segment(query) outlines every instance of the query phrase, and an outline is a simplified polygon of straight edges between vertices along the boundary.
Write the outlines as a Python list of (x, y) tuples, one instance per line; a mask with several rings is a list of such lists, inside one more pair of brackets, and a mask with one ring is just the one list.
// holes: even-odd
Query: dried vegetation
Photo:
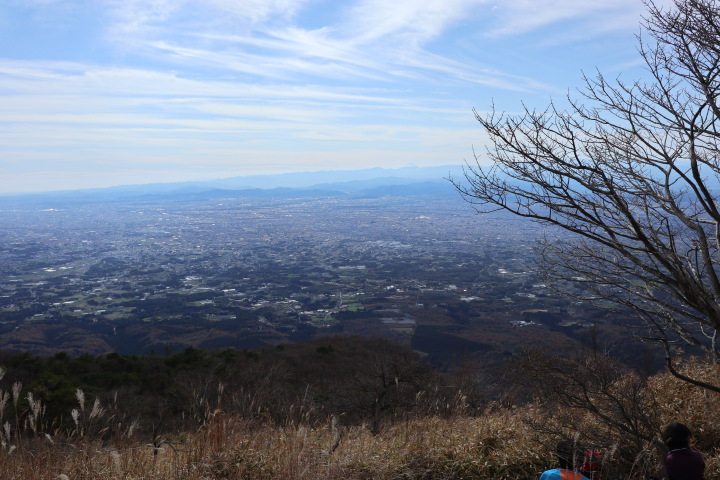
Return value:
[[(573, 370), (583, 362), (578, 361), (573, 365), (538, 373), (521, 367), (556, 390), (564, 385), (551, 382), (565, 375), (566, 396), (535, 389), (535, 400), (525, 402), (489, 404), (483, 413), (470, 415), (461, 394), (455, 396), (456, 405), (447, 405), (442, 414), (428, 414), (427, 409), (407, 413), (375, 431), (370, 424), (345, 425), (340, 417), (332, 415), (320, 423), (294, 409), (286, 422), (227, 413), (214, 405), (196, 430), (161, 434), (118, 421), (117, 406), (87, 405), (82, 391), (77, 392), (78, 405), (70, 414), (70, 427), (54, 428), (43, 418), (44, 406), (18, 383), (0, 393), (0, 403), (3, 426), (0, 466), (3, 479), (44, 479), (314, 479), (534, 479), (545, 469), (554, 465), (551, 448), (563, 436), (603, 453), (603, 466), (594, 478), (644, 478), (657, 472), (659, 459), (663, 452), (657, 441), (657, 430), (671, 421), (684, 421), (695, 434), (696, 447), (704, 453), (708, 465), (707, 478), (720, 477), (720, 402), (717, 393), (697, 388), (665, 373), (646, 379), (613, 370), (613, 364), (591, 365), (596, 377), (584, 377), (590, 370)], [(683, 367), (697, 377), (717, 381), (720, 374), (715, 366), (692, 360)]]

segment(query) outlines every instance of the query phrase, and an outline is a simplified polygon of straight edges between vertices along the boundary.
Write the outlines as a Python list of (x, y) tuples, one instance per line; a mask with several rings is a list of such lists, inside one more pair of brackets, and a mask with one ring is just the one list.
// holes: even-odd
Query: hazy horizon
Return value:
[[(414, 165), (406, 165), (392, 168), (379, 167), (312, 170), (302, 170), (285, 172), (252, 174), (196, 180), (191, 179), (178, 181), (131, 183), (121, 183), (97, 187), (88, 187), (73, 189), (58, 189), (16, 192), (0, 192), (0, 197), (9, 197), (27, 195), (40, 195), (58, 193), (87, 192), (130, 188), (155, 187), (179, 187), (187, 185), (202, 185), (208, 188), (223, 188), (224, 184), (228, 190), (243, 188), (303, 188), (316, 185), (348, 182), (356, 180), (368, 180), (394, 177), (400, 173), (399, 179), (423, 181), (434, 179), (446, 179), (452, 169), (456, 175), (462, 169), (463, 165), (430, 165), (421, 167)], [(429, 172), (442, 171), (442, 175), (430, 176)], [(301, 187), (295, 186), (300, 178)], [(259, 180), (261, 185), (252, 184)], [(320, 176), (314, 180), (310, 176)], [(280, 179), (289, 179), (284, 181)]]

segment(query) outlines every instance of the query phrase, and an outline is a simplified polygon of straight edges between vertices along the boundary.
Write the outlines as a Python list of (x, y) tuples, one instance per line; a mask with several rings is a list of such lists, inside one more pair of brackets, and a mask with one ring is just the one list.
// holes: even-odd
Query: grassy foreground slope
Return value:
[[(400, 391), (401, 377), (390, 378), (397, 389), (394, 407), (383, 412), (361, 409), (362, 403), (332, 402), (333, 390), (328, 391), (328, 374), (317, 391), (289, 361), (308, 355), (325, 368), (337, 362), (343, 374), (333, 377), (339, 396), (361, 396), (375, 385), (368, 378), (349, 371), (341, 352), (348, 349), (357, 371), (378, 368), (378, 364), (360, 362), (357, 353), (339, 339), (332, 344), (305, 344), (305, 353), (291, 349), (242, 356), (235, 369), (255, 368), (259, 374), (265, 354), (268, 367), (282, 363), (304, 394), (295, 396), (293, 389), (279, 389), (263, 384), (253, 393), (249, 386), (215, 385), (223, 394), (198, 399), (200, 376), (190, 378), (190, 370), (172, 373), (183, 380), (165, 389), (166, 395), (181, 384), (188, 395), (175, 394), (176, 402), (154, 410), (154, 416), (136, 408), (144, 403), (140, 389), (118, 401), (99, 395), (94, 398), (76, 390), (76, 406), (63, 417), (51, 420), (45, 416), (49, 410), (41, 393), (32, 394), (14, 381), (5, 389), (12, 370), (7, 373), (0, 392), (0, 415), (3, 423), (0, 456), (2, 479), (249, 479), (386, 479), (536, 479), (543, 470), (554, 466), (552, 447), (563, 436), (603, 452), (602, 468), (595, 479), (642, 478), (659, 473), (659, 460), (664, 453), (652, 436), (672, 420), (686, 423), (695, 434), (696, 447), (704, 454), (707, 464), (706, 479), (720, 478), (720, 397), (691, 386), (663, 373), (643, 380), (628, 372), (573, 398), (593, 400), (594, 413), (580, 403), (575, 408), (558, 401), (558, 397), (528, 390), (474, 407), (463, 391), (467, 384), (424, 377), (425, 389)], [(215, 372), (214, 356), (192, 351), (167, 357), (162, 363), (176, 367), (194, 362)], [(718, 378), (717, 368), (695, 360), (683, 366), (701, 378)], [(376, 403), (393, 394), (391, 388), (375, 390), (369, 398)], [(378, 369), (374, 378), (398, 372)], [(274, 410), (262, 406), (275, 397)], [(568, 378), (568, 390), (573, 390), (576, 379)], [(352, 416), (337, 409), (353, 407)], [(415, 366), (412, 355), (401, 359)], [(506, 384), (507, 390), (519, 390), (518, 385)], [(217, 376), (202, 369), (208, 380)], [(407, 403), (401, 396), (412, 396), (414, 401)], [(341, 378), (357, 380), (345, 384)]]

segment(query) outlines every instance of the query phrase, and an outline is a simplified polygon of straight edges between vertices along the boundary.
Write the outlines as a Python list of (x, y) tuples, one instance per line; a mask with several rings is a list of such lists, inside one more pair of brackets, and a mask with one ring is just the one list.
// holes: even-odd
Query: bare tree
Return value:
[[(532, 351), (526, 355), (517, 357), (510, 368), (518, 376), (514, 380), (534, 393), (542, 404), (553, 406), (559, 405), (570, 409), (587, 411), (598, 419), (608, 433), (604, 438), (609, 439), (623, 438), (639, 451), (645, 448), (646, 444), (656, 442), (661, 426), (657, 422), (657, 414), (655, 400), (647, 391), (645, 380), (630, 372), (621, 364), (602, 354), (580, 355), (574, 358), (563, 358), (540, 351)], [(578, 422), (565, 421), (565, 428)], [(541, 426), (547, 423), (547, 417), (540, 421)], [(597, 440), (601, 437), (600, 432), (594, 431)]]
[[(657, 464), (653, 454), (658, 452), (667, 453), (660, 439), (661, 424), (659, 420), (657, 400), (648, 389), (646, 381), (606, 355), (599, 353), (573, 355), (568, 359), (544, 352), (532, 351), (525, 355), (516, 357), (508, 369), (513, 383), (527, 389), (535, 398), (535, 405), (544, 413), (528, 415), (524, 420), (539, 436), (539, 441), (546, 441), (548, 436), (569, 441), (606, 452), (602, 462), (603, 478), (628, 478), (630, 472), (648, 464)], [(618, 448), (618, 439), (622, 439), (622, 447)]]
[(358, 370), (345, 389), (339, 394), (346, 402), (346, 413), (359, 415), (361, 419), (369, 421), (369, 428), (375, 434), (379, 433), (384, 422), (394, 419), (398, 413), (408, 413), (418, 408), (418, 402), (422, 394), (433, 389), (435, 377), (431, 369), (415, 352), (405, 351), (388, 351), (374, 354), (370, 368)]
[(585, 87), (579, 100), (570, 98), (570, 107), (563, 111), (553, 104), (541, 112), (526, 108), (522, 116), (495, 112), (475, 115), (494, 143), (487, 152), (494, 165), (484, 168), (477, 156), (475, 165), (467, 165), (464, 181), (454, 180), (457, 189), (481, 212), (505, 210), (570, 233), (540, 241), (541, 263), (556, 286), (575, 281), (575, 292), (587, 301), (602, 300), (634, 310), (644, 321), (643, 338), (664, 345), (668, 371), (689, 382), (720, 393), (720, 386), (685, 376), (673, 366), (681, 347), (699, 349), (720, 365), (718, 338), (720, 327), (720, 205), (717, 200), (720, 183), (720, 23), (718, 0), (675, 0), (671, 9), (647, 2), (648, 10), (638, 48), (646, 64), (650, 80), (610, 81), (600, 73), (592, 77), (584, 76)]

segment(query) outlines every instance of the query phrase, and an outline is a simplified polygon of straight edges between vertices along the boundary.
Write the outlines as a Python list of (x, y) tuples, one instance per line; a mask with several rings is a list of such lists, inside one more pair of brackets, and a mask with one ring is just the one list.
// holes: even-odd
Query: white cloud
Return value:
[(147, 30), (151, 30), (164, 23), (170, 19), (175, 13), (188, 6), (187, 0), (106, 0), (111, 13), (115, 21), (113, 27), (117, 29), (117, 35), (126, 38), (130, 38), (144, 34)]
[[(527, 33), (540, 28), (572, 20), (574, 24), (564, 23), (564, 28), (574, 30), (573, 36), (566, 36), (566, 41), (572, 41), (576, 35), (581, 35), (585, 38), (612, 30), (622, 30), (637, 31), (642, 17), (646, 10), (642, 0), (534, 0), (503, 0), (491, 5), (492, 16), (496, 25), (486, 32), (489, 35), (510, 36)], [(658, 5), (670, 5), (673, 0), (657, 0)], [(557, 32), (561, 37), (564, 32)]]
[(229, 31), (252, 31), (267, 22), (278, 20), (289, 21), (309, 0), (105, 0), (110, 13), (111, 23), (110, 33), (112, 40), (121, 45), (138, 45), (144, 41), (200, 32)]
[(354, 43), (363, 44), (392, 37), (406, 46), (419, 46), (436, 37), (456, 21), (465, 17), (472, 8), (485, 2), (487, 0), (436, 0), (406, 1), (362, 0), (349, 10), (346, 20), (346, 29)]
[(278, 16), (284, 19), (288, 19), (292, 17), (308, 3), (308, 0), (197, 0), (193, 3), (195, 8), (202, 8), (203, 5), (211, 5), (219, 10), (233, 15), (238, 18), (246, 19), (254, 23), (259, 23), (266, 20), (271, 17)]
[[(25, 0), (44, 17), (56, 21), (64, 33), (62, 16), (78, 9), (81, 1), (97, 9), (97, 22), (92, 31), (105, 31), (107, 36), (70, 57), (57, 52), (52, 58), (75, 58), (76, 62), (0, 59), (0, 163), (9, 179), (33, 168), (38, 172), (85, 169), (84, 178), (94, 178), (93, 163), (108, 171), (129, 174), (152, 164), (153, 175), (174, 162), (179, 172), (210, 164), (216, 175), (247, 173), (256, 167), (303, 170), (337, 164), (337, 158), (347, 159), (348, 166), (418, 163), (457, 163), (470, 154), (470, 145), (484, 142), (471, 114), (472, 101), (487, 104), (492, 96), (503, 95), (505, 100), (566, 90), (566, 79), (538, 73), (542, 58), (528, 68), (514, 58), (514, 54), (545, 40), (532, 33), (541, 29), (559, 41), (575, 40), (582, 35), (602, 35), (614, 27), (634, 32), (643, 6), (639, 0), (544, 0), (357, 0), (338, 2), (330, 0), (57, 0)], [(613, 65), (631, 65), (632, 56), (612, 56)], [(551, 46), (533, 51), (564, 56), (565, 50)], [(34, 58), (43, 58), (51, 48), (38, 49)]]
[[(316, 78), (355, 82), (360, 79), (382, 82), (403, 82), (409, 79), (429, 81), (461, 81), (514, 90), (544, 89), (548, 86), (527, 77), (511, 77), (496, 68), (432, 52), (430, 44), (461, 22), (471, 22), (486, 29), (487, 35), (509, 35), (521, 33), (569, 19), (576, 19), (583, 23), (583, 33), (637, 22), (642, 5), (640, 1), (612, 0), (597, 3), (586, 0), (551, 0), (544, 2), (529, 0), (508, 0), (495, 6), (488, 0), (421, 0), (394, 2), (383, 0), (360, 0), (353, 3), (318, 2), (283, 0), (214, 0), (201, 2), (193, 0), (113, 0), (122, 28), (122, 41), (132, 43), (141, 51), (181, 68), (210, 68), (249, 75), (262, 79), (290, 81), (302, 78)], [(339, 9), (336, 21), (319, 27), (307, 28), (299, 21), (304, 8), (324, 8)], [(218, 11), (228, 16), (218, 20)]]

